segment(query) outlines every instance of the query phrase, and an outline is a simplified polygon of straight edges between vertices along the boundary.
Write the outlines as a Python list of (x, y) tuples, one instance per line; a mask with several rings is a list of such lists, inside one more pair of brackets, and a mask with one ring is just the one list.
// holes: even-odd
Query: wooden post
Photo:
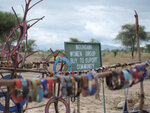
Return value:
[[(9, 87), (15, 85), (15, 84), (14, 80), (8, 79), (10, 80), (2, 80), (4, 79), (0, 80), (0, 86), (8, 86)], [(98, 72), (98, 74), (97, 72), (98, 78), (102, 78), (112, 76), (112, 72), (111, 71), (107, 71), (105, 72)], [(51, 77), (51, 80), (52, 78), (54, 83), (58, 83), (61, 81), (59, 79), (55, 77)], [(140, 64), (144, 67), (147, 67), (148, 65), (144, 62)], [(35, 71), (37, 72), (33, 71), (32, 72), (38, 73), (42, 73), (42, 70), (41, 72), (39, 71)], [(122, 70), (119, 70), (116, 72), (120, 72)], [(78, 75), (74, 75), (74, 76), (78, 76), (79, 77)], [(133, 67), (131, 68), (136, 68), (134, 67)], [(149, 74), (150, 76), (150, 73), (148, 73)], [(27, 73), (27, 70), (26, 71)]]
[[(137, 47), (138, 55), (138, 59), (141, 63), (141, 54), (140, 50), (139, 37), (138, 32), (139, 34), (139, 28), (138, 19), (138, 15), (136, 11), (135, 12), (135, 16), (134, 14), (136, 21), (136, 33)], [(142, 111), (144, 103), (144, 93), (143, 80), (140, 84), (140, 104), (139, 105), (140, 113), (142, 113)]]
[(9, 113), (9, 109), (10, 99), (10, 89), (11, 88), (7, 87), (7, 96), (4, 98), (6, 99), (5, 102), (5, 108), (4, 113)]

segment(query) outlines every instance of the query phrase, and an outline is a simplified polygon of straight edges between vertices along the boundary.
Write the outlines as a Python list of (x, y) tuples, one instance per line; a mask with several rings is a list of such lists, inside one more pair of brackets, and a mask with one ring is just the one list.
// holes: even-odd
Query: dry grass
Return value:
[[(105, 89), (106, 105), (106, 109), (107, 113), (115, 113), (118, 111), (122, 112), (122, 110), (120, 110), (116, 109), (117, 104), (122, 100), (124, 100), (124, 91), (122, 90), (117, 90), (115, 91), (109, 90), (105, 83)], [(80, 109), (82, 113), (101, 113), (103, 112), (102, 89), (101, 87), (100, 94), (100, 102), (99, 100), (95, 100), (94, 97), (95, 96), (91, 97), (90, 96), (86, 98), (84, 97), (83, 99), (81, 96), (81, 104)], [(103, 65), (112, 65), (117, 63), (121, 63), (138, 61), (138, 57), (137, 56), (135, 52), (135, 57), (133, 60), (131, 57), (131, 53), (129, 53), (119, 52), (117, 56), (115, 58), (112, 52), (108, 52), (106, 53), (102, 53), (102, 59)], [(128, 96), (129, 102), (129, 108), (132, 109), (134, 104), (136, 104), (139, 100), (139, 98), (140, 84), (136, 84), (138, 85), (135, 85), (131, 88)], [(150, 110), (150, 92), (149, 94), (150, 86), (149, 88), (150, 83), (148, 80), (143, 82), (147, 85), (144, 85), (145, 99), (145, 109)], [(41, 61), (42, 59), (47, 57), (49, 53), (46, 53), (40, 52), (38, 53), (37, 53), (28, 58), (28, 61), (37, 61), (35, 60)], [(37, 112), (35, 113), (40, 113), (44, 112), (44, 107), (42, 108), (40, 108), (29, 110), (25, 113), (32, 113)], [(145, 61), (150, 59), (150, 53), (143, 53), (142, 56), (142, 61)], [(37, 74), (32, 73), (28, 74), (23, 74), (24, 77), (30, 79), (28, 78), (36, 77), (39, 75)], [(34, 107), (37, 105), (38, 107), (38, 104), (36, 103), (28, 103), (31, 105), (28, 107)], [(47, 103), (47, 99), (40, 103), (40, 104), (44, 104)], [(71, 104), (72, 109), (74, 104)]]
[[(118, 52), (117, 56), (115, 58), (113, 52), (102, 52), (102, 64), (105, 65), (111, 65), (119, 63), (135, 62), (139, 61), (138, 60), (138, 56), (137, 53), (134, 53), (135, 58), (133, 60), (131, 57), (131, 53), (129, 52)], [(51, 53), (49, 52), (40, 52), (36, 53), (31, 56), (26, 60), (28, 61), (42, 61), (47, 58), (47, 56)], [(143, 62), (144, 61), (145, 61), (150, 59), (150, 53), (142, 53), (141, 57)], [(60, 56), (62, 56), (61, 54)]]
[[(133, 60), (131, 57), (131, 53), (119, 52), (117, 56), (115, 58), (112, 52), (108, 52), (110, 53), (105, 53), (103, 54), (102, 52), (102, 59), (103, 65), (110, 65), (118, 63), (134, 62), (138, 61), (138, 57), (137, 53), (133, 54), (135, 55), (135, 57)], [(143, 62), (144, 61), (145, 61), (150, 59), (150, 53), (142, 53), (141, 57)]]

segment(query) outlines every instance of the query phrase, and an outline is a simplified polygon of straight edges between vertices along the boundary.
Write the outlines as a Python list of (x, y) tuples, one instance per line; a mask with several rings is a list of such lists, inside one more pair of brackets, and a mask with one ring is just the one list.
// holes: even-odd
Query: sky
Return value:
[[(82, 41), (89, 41), (93, 38), (98, 41), (103, 45), (116, 46), (120, 46), (120, 43), (114, 41), (114, 39), (121, 30), (121, 26), (125, 24), (135, 24), (134, 10), (136, 10), (138, 14), (139, 18), (139, 24), (145, 26), (145, 31), (150, 32), (150, 0), (44, 0), (38, 4), (29, 11), (27, 18), (27, 20), (39, 17), (45, 16), (46, 17), (28, 30), (28, 38), (36, 40), (37, 45), (36, 49), (44, 50), (48, 50), (50, 47), (54, 50), (59, 49), (64, 49), (64, 42), (68, 42), (70, 37), (77, 38)], [(0, 11), (13, 12), (11, 8), (12, 7), (14, 8), (18, 15), (23, 16), (23, 13), (21, 5), (25, 6), (24, 0), (0, 0)], [(35, 3), (38, 0), (32, 0), (31, 5)], [(28, 23), (31, 24), (33, 23)]]

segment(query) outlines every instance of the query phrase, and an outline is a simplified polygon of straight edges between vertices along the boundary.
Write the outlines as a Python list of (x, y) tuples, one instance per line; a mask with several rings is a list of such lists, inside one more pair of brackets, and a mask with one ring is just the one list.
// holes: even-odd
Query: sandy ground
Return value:
[[(102, 88), (101, 86), (100, 95), (100, 99), (95, 99), (95, 96), (82, 97), (82, 94), (80, 97), (80, 113), (102, 113), (104, 112), (103, 95)], [(106, 113), (122, 113), (122, 109), (117, 109), (117, 107), (118, 103), (119, 103), (125, 99), (124, 90), (110, 91), (107, 87), (105, 83), (105, 93), (106, 109)], [(132, 110), (133, 106), (137, 103), (138, 103), (139, 99), (140, 87), (140, 83), (137, 84), (133, 86), (134, 87), (129, 88), (128, 101), (129, 102), (128, 105), (130, 110)], [(45, 106), (32, 109), (30, 109), (30, 108), (39, 106), (44, 105), (48, 102), (48, 99), (45, 99), (40, 103), (35, 102), (29, 103), (28, 107), (29, 109), (24, 113), (44, 113), (45, 111)], [(144, 86), (145, 98), (145, 102), (144, 109), (150, 111), (150, 80), (146, 80), (145, 82), (144, 80)], [(31, 73), (27, 73), (22, 75), (24, 76), (22, 77), (26, 78), (30, 78), (42, 76), (39, 74)], [(62, 103), (61, 105), (60, 103), (59, 108), (62, 111), (59, 113), (65, 113), (65, 108)], [(71, 113), (73, 113), (74, 108), (76, 107), (77, 103), (75, 102), (76, 103), (71, 103)], [(50, 108), (51, 113), (55, 113), (53, 105)]]
[[(101, 99), (95, 99), (95, 96), (82, 97), (82, 94), (80, 97), (80, 113), (104, 113), (103, 95), (102, 87), (101, 85), (100, 94), (99, 92), (100, 98)], [(106, 113), (122, 113), (123, 110), (121, 109), (117, 109), (117, 106), (120, 102), (125, 100), (124, 90), (110, 91), (107, 87), (105, 83), (105, 89), (104, 87), (105, 93), (106, 109)], [(133, 86), (134, 87), (129, 88), (128, 101), (129, 102), (128, 105), (130, 110), (132, 110), (134, 105), (139, 102), (140, 87), (140, 83), (137, 84)], [(48, 101), (48, 99), (44, 99), (41, 103), (33, 102), (28, 104), (28, 108), (26, 112), (24, 113), (45, 113), (45, 105)], [(150, 111), (150, 80), (146, 80), (145, 82), (144, 80), (144, 86), (145, 98), (145, 102), (144, 109)], [(33, 73), (22, 73), (21, 75), (25, 78), (33, 79), (31, 78), (36, 77), (42, 76), (41, 74)], [(59, 104), (59, 107), (60, 113), (66, 113), (65, 110), (65, 106), (64, 108), (63, 104)], [(71, 103), (71, 113), (73, 113), (74, 108), (77, 106), (77, 102), (73, 103)], [(54, 110), (54, 105), (51, 105), (50, 109), (50, 113), (55, 113)], [(39, 58), (33, 60), (37, 61), (41, 61), (41, 59), (37, 59)], [(31, 58), (29, 61), (33, 61)], [(43, 107), (39, 107), (37, 106), (42, 106), (43, 104)], [(32, 109), (34, 108), (32, 107), (38, 107), (36, 108)]]

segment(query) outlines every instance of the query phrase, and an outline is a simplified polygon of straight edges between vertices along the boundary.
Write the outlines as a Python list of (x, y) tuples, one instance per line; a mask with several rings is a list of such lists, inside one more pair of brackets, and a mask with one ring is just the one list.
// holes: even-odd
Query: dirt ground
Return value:
[[(103, 93), (102, 85), (101, 86), (100, 91), (99, 96), (100, 94), (100, 99), (95, 99), (95, 96), (84, 97), (80, 96), (80, 113), (104, 113)], [(105, 103), (106, 109), (106, 113), (122, 113), (123, 109), (117, 109), (117, 106), (120, 102), (125, 100), (124, 90), (122, 90), (112, 91), (108, 89), (106, 84), (104, 84), (105, 88), (104, 89), (105, 95), (105, 99), (106, 105)], [(135, 103), (136, 105), (139, 101), (140, 87), (140, 83), (137, 84), (133, 86), (134, 87), (129, 88), (128, 95), (128, 108), (129, 110), (133, 110)], [(130, 58), (131, 57), (127, 57), (121, 54), (114, 58), (112, 54), (107, 55), (103, 56), (103, 65), (111, 65), (117, 63), (115, 62), (120, 62), (124, 63), (126, 61), (132, 62)], [(145, 103), (144, 108), (145, 109), (149, 111), (150, 111), (150, 89), (149, 84), (150, 86), (150, 80), (145, 80), (147, 81), (144, 81)], [(44, 105), (43, 107), (32, 109), (27, 110), (26, 113), (44, 113), (45, 107)], [(48, 101), (48, 99), (43, 99), (45, 100), (40, 103), (29, 103), (29, 108), (42, 105), (47, 103)], [(74, 107), (75, 106), (77, 105), (76, 101), (75, 103), (71, 103), (71, 113), (73, 113)], [(143, 60), (148, 59), (149, 59), (149, 56), (146, 54), (147, 55), (143, 55)], [(25, 75), (25, 77), (29, 78), (33, 75), (35, 76), (35, 74), (28, 74), (29, 75)], [(53, 107), (49, 109), (52, 109), (50, 113), (55, 113), (53, 105), (52, 106)], [(62, 109), (60, 113), (65, 113), (65, 108), (62, 107)], [(32, 61), (35, 60), (35, 59), (30, 58), (30, 62), (32, 59)], [(145, 58), (145, 56), (148, 56), (148, 57)], [(39, 61), (39, 58), (36, 59), (36, 61), (38, 59)], [(112, 59), (109, 58), (111, 57)], [(37, 74), (36, 76), (38, 76)]]
[[(100, 94), (100, 99), (95, 99), (95, 96), (82, 97), (82, 94), (80, 97), (80, 113), (102, 113), (104, 112), (103, 95), (102, 87), (101, 85)], [(105, 93), (106, 109), (106, 113), (122, 113), (123, 110), (121, 109), (117, 109), (117, 106), (120, 102), (125, 100), (124, 90), (122, 90), (112, 91), (107, 88), (106, 84), (104, 84), (105, 86)], [(137, 84), (133, 86), (134, 87), (129, 88), (128, 95), (128, 107), (131, 111), (132, 110), (134, 105), (139, 102), (140, 87), (140, 83)], [(41, 103), (33, 102), (28, 104), (28, 110), (24, 113), (44, 113), (45, 111), (45, 106), (37, 108), (31, 109), (30, 108), (39, 106), (44, 105), (48, 102), (48, 99), (44, 99)], [(150, 80), (146, 80), (145, 82), (144, 80), (144, 86), (145, 98), (145, 102), (144, 109), (150, 111), (150, 89), (149, 84), (150, 86)], [(26, 74), (23, 74), (24, 78), (30, 78), (42, 76), (40, 74), (30, 73)], [(75, 103), (71, 103), (71, 112), (73, 113), (74, 107), (75, 106), (77, 105), (76, 101)], [(60, 105), (61, 112), (59, 113), (65, 113), (65, 107), (62, 106), (64, 105)], [(53, 105), (52, 105), (50, 113), (55, 113)]]
[[(99, 96), (100, 94), (100, 99), (95, 99), (95, 94), (94, 96), (82, 97), (82, 94), (80, 97), (80, 113), (104, 113), (104, 106), (103, 97), (103, 93), (102, 84), (100, 90)], [(117, 106), (120, 102), (125, 100), (125, 97), (124, 90), (120, 90), (112, 91), (108, 89), (104, 81), (105, 104), (106, 108), (106, 113), (122, 113), (123, 111), (123, 109), (117, 109)], [(134, 87), (129, 88), (128, 95), (128, 109), (133, 111), (134, 105), (138, 103), (140, 99), (139, 100), (140, 88), (140, 83), (137, 84), (133, 86)], [(103, 65), (111, 65), (116, 63), (114, 62), (120, 62), (125, 63), (124, 61), (128, 62), (126, 61), (132, 62), (130, 58), (131, 57), (127, 57), (121, 54), (120, 54), (121, 56), (118, 55), (115, 59), (112, 54), (108, 54), (110, 55), (103, 56)], [(147, 109), (145, 110), (150, 111), (150, 80), (146, 80), (145, 82), (144, 80), (144, 86), (145, 100), (144, 109)], [(41, 107), (33, 109), (29, 109), (25, 112), (28, 113), (44, 113), (45, 107), (44, 105), (43, 107)], [(48, 99), (44, 99), (41, 103), (34, 102), (30, 103), (28, 108), (30, 108), (46, 104), (48, 101)], [(22, 75), (26, 78), (31, 78), (39, 76), (41, 76), (41, 75), (33, 73), (27, 73), (29, 74)], [(30, 58), (26, 60), (33, 61), (40, 61), (43, 59), (39, 59), (42, 57), (34, 58), (30, 57)], [(77, 106), (77, 102), (69, 104), (71, 105), (71, 113), (73, 113), (74, 108)], [(60, 105), (60, 108), (61, 112), (59, 113), (65, 113), (65, 107), (62, 106), (64, 105)], [(50, 113), (55, 113), (54, 110), (54, 105), (52, 105)], [(145, 57), (143, 54), (143, 56), (144, 60), (149, 58), (150, 57), (146, 54)], [(146, 55), (148, 56), (145, 58)], [(111, 57), (112, 59), (109, 58)]]
[[(94, 96), (82, 97), (82, 94), (80, 97), (80, 113), (104, 113), (104, 106), (103, 97), (103, 93), (102, 84), (100, 90), (99, 96), (100, 94), (100, 98), (98, 99), (95, 98), (95, 94)], [(123, 109), (118, 109), (117, 107), (118, 103), (125, 100), (124, 90), (120, 90), (112, 91), (108, 89), (104, 81), (105, 99), (106, 113), (122, 113), (123, 111)], [(133, 86), (134, 87), (129, 88), (128, 97), (128, 109), (133, 110), (135, 103), (136, 105), (139, 101), (140, 87), (140, 83), (137, 84)], [(48, 101), (48, 99), (44, 99), (41, 103), (35, 102), (30, 103), (29, 102), (27, 111), (24, 113), (44, 113), (45, 111), (45, 105)], [(147, 109), (145, 110), (150, 111), (150, 80), (146, 80), (145, 79), (144, 84), (145, 100), (144, 109)], [(28, 78), (31, 79), (35, 77), (39, 77), (43, 76), (41, 74), (33, 73), (21, 73), (21, 74), (24, 78)], [(72, 103), (71, 101), (71, 113), (76, 113), (78, 112), (73, 112), (77, 105), (77, 102)], [(65, 108), (62, 103), (59, 106), (60, 113), (67, 113), (65, 112)], [(41, 59), (39, 58), (31, 58), (26, 60), (30, 61), (41, 61)], [(54, 105), (51, 105), (50, 109), (50, 113), (55, 113), (54, 110)], [(109, 65), (109, 61), (102, 63)], [(111, 60), (111, 63), (116, 62), (113, 60)], [(43, 107), (38, 107), (41, 106)], [(105, 61), (105, 59), (103, 60)], [(106, 56), (105, 57), (106, 59)]]

